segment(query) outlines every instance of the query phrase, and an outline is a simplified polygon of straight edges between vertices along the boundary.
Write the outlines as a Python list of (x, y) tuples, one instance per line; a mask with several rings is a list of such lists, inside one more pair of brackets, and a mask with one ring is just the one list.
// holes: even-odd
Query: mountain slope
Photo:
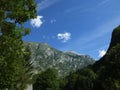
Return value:
[(87, 55), (79, 55), (72, 52), (63, 52), (58, 50), (54, 48), (53, 48), (46, 43), (37, 43), (29, 42), (24, 44), (26, 44), (26, 46), (30, 47), (31, 53), (32, 51), (31, 59), (34, 63), (35, 70), (38, 71), (43, 71), (47, 69), (48, 68), (54, 68), (58, 70), (59, 74), (65, 76), (63, 75), (68, 75), (69, 72), (72, 72), (87, 66), (92, 64), (96, 61), (94, 59)]
[[(105, 62), (106, 62), (107, 55), (111, 52), (111, 49), (115, 48), (119, 43), (120, 45), (120, 26), (119, 26), (113, 30), (112, 35), (111, 41), (108, 49), (105, 55), (98, 61), (93, 65), (94, 70), (97, 71), (100, 67), (101, 69), (101, 67), (104, 63)], [(113, 58), (109, 58), (109, 59), (108, 63), (111, 59)]]
[(106, 55), (93, 65), (93, 68), (97, 75), (98, 75), (96, 89), (94, 90), (120, 90), (120, 26), (116, 27), (118, 28), (115, 28), (112, 34), (111, 42), (108, 50), (106, 54)]

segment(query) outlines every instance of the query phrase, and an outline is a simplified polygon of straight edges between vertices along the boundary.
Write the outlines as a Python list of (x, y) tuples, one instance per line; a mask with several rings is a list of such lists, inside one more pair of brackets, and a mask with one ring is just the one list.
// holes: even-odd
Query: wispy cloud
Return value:
[(93, 7), (86, 7), (74, 6), (76, 7), (69, 8), (65, 10), (65, 13), (74, 13), (72, 12), (77, 13), (75, 12), (84, 13), (89, 12), (95, 9), (95, 7), (91, 6)]
[[(114, 18), (104, 23), (98, 27), (94, 29), (91, 33), (85, 33), (87, 34), (82, 37), (80, 37), (80, 40), (79, 38), (77, 42), (81, 41), (81, 40), (85, 42), (82, 43), (83, 45), (88, 43), (92, 41), (97, 39), (98, 38), (103, 37), (107, 34), (112, 32), (112, 30), (120, 24), (120, 18), (119, 17), (115, 17), (117, 18)], [(90, 36), (90, 38), (88, 37), (86, 36)]]
[(42, 38), (42, 39), (46, 40), (45, 39), (47, 40), (52, 39), (56, 39), (56, 37), (54, 35), (52, 36), (43, 35)]
[(52, 24), (56, 22), (56, 19), (51, 19), (50, 22)]
[(35, 27), (39, 28), (43, 23), (43, 21), (41, 19), (44, 17), (42, 16), (38, 16), (34, 19), (31, 19), (31, 22), (30, 22), (33, 27)]
[(111, 0), (103, 0), (99, 3), (100, 7), (102, 5), (104, 5), (110, 1)]
[(63, 43), (65, 43), (69, 40), (71, 39), (71, 33), (67, 32), (63, 33), (58, 33), (58, 35), (57, 36), (60, 41), (61, 39)]
[(60, 0), (44, 0), (38, 4), (37, 9), (39, 11), (40, 11), (47, 8), (51, 6)]
[[(78, 47), (80, 47), (79, 50), (82, 51), (86, 51), (87, 49), (87, 53), (89, 51), (93, 52), (92, 47), (97, 45), (99, 43), (94, 43), (94, 41), (98, 41), (100, 39), (104, 37), (108, 34), (112, 35), (111, 34), (114, 28), (118, 26), (120, 23), (120, 18), (119, 17), (115, 17), (117, 18), (114, 18), (110, 20), (109, 20), (106, 22), (105, 22), (98, 27), (96, 27), (93, 31), (92, 29), (90, 33), (86, 33), (85, 35), (78, 37), (78, 39), (75, 39), (77, 40), (70, 42), (72, 43), (68, 45), (60, 48), (60, 50), (72, 50), (70, 49), (74, 50), (78, 50)], [(97, 51), (98, 49), (98, 48), (102, 47), (100, 46), (101, 47), (96, 47)], [(108, 46), (107, 44), (106, 48)]]
[(99, 50), (99, 57), (103, 57), (106, 53), (106, 51), (104, 50)]
[(74, 12), (84, 13), (94, 11), (96, 11), (98, 7), (99, 8), (101, 6), (102, 6), (108, 3), (109, 2), (111, 1), (109, 0), (100, 0), (102, 1), (98, 2), (98, 4), (87, 6), (85, 7), (81, 6), (77, 6), (69, 8), (65, 10), (65, 13), (74, 13), (72, 12), (76, 13)]
[(83, 10), (83, 8), (79, 6), (74, 7), (70, 8), (69, 8), (65, 10), (66, 13), (75, 12), (73, 11), (78, 11), (81, 10), (79, 11)]

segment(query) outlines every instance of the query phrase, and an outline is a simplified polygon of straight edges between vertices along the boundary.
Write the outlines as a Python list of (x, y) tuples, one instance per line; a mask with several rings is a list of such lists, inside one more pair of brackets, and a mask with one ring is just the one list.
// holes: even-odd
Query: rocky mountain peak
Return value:
[(32, 54), (31, 55), (31, 60), (34, 61), (34, 64), (33, 64), (35, 68), (35, 70), (39, 71), (37, 72), (43, 71), (49, 68), (54, 68), (58, 70), (59, 71), (59, 75), (60, 75), (64, 76), (69, 74), (69, 72), (72, 72), (87, 66), (92, 64), (96, 61), (94, 59), (87, 55), (80, 55), (73, 52), (63, 52), (56, 49), (52, 47), (46, 43), (37, 43), (30, 42), (26, 43), (26, 47), (27, 45), (31, 50)]

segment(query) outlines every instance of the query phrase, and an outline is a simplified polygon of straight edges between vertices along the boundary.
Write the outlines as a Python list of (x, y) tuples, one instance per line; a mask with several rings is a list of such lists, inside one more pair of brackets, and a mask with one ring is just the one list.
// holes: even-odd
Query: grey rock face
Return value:
[(87, 65), (92, 65), (95, 61), (94, 59), (87, 55), (79, 55), (72, 52), (63, 52), (58, 50), (54, 48), (53, 48), (46, 43), (36, 43), (28, 42), (30, 43), (25, 43), (27, 47), (30, 47), (32, 53), (31, 58), (31, 59), (34, 63), (33, 64), (35, 68), (35, 72), (38, 72), (43, 71), (49, 68), (54, 68), (58, 70), (59, 74), (59, 75), (63, 76), (67, 75), (71, 72), (75, 71), (84, 67), (89, 66)]

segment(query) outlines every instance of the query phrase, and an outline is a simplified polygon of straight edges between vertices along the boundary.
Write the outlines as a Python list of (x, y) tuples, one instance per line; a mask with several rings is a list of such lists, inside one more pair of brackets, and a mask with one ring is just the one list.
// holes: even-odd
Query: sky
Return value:
[(84, 55), (89, 55), (93, 58), (97, 60), (103, 56), (106, 52), (109, 46), (110, 40), (111, 40), (111, 36), (113, 29), (120, 25), (120, 0), (36, 0), (37, 6), (37, 17), (33, 19), (30, 20), (23, 25), (27, 27), (31, 28), (31, 33), (23, 38), (24, 41), (33, 42), (39, 42), (37, 43), (45, 42), (49, 44), (51, 46), (59, 50), (64, 51), (70, 51), (78, 53)]

